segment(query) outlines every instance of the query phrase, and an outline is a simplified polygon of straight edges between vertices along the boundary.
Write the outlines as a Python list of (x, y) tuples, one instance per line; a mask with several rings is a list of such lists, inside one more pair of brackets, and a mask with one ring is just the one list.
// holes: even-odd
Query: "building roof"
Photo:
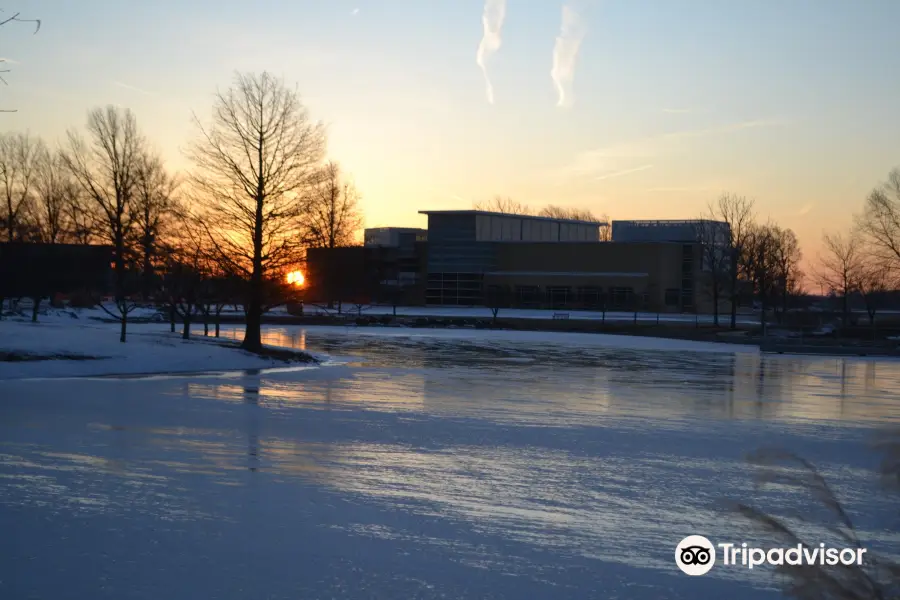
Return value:
[(616, 219), (614, 223), (623, 224), (630, 226), (644, 227), (667, 226), (673, 226), (694, 225), (705, 222), (720, 223), (718, 224), (727, 225), (726, 221), (719, 221), (710, 219), (666, 220), (634, 220)]
[(422, 210), (418, 211), (419, 214), (432, 215), (479, 215), (505, 217), (566, 223), (604, 227), (609, 226), (609, 223), (604, 221), (591, 221), (540, 216), (477, 210), (472, 209), (470, 210)]

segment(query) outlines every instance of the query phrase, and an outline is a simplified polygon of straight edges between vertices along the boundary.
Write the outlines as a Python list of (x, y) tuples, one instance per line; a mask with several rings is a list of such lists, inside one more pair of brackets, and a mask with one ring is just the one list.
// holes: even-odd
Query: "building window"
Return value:
[(632, 307), (634, 293), (632, 288), (628, 287), (614, 287), (610, 289), (610, 302), (612, 310), (621, 310), (628, 309)]
[(579, 288), (578, 293), (580, 304), (587, 309), (598, 309), (602, 308), (603, 296), (602, 288), (590, 286), (587, 286)]
[(561, 286), (549, 286), (547, 289), (547, 298), (551, 309), (567, 308), (574, 299), (572, 296), (570, 288)]
[(515, 287), (515, 305), (524, 308), (536, 308), (540, 307), (540, 295), (538, 286), (528, 285), (520, 285)]
[(679, 301), (680, 289), (665, 289), (665, 305), (671, 307), (678, 307)]

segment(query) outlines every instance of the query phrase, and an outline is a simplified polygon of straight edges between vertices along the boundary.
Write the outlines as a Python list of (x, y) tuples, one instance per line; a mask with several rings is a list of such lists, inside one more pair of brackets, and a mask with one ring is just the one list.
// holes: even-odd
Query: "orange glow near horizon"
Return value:
[(305, 277), (302, 271), (296, 270), (298, 271), (292, 271), (287, 274), (286, 279), (288, 284), (293, 285), (297, 287), (302, 287), (305, 283)]

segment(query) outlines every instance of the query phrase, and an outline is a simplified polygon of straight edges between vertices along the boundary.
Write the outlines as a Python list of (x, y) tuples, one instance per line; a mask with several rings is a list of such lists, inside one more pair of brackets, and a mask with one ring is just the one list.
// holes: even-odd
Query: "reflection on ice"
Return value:
[[(738, 571), (715, 571), (702, 581), (687, 581), (672, 573), (671, 548), (687, 533), (704, 533), (713, 539), (748, 540), (752, 534), (724, 508), (724, 501), (754, 497), (781, 512), (804, 507), (803, 500), (785, 489), (756, 492), (743, 454), (762, 445), (784, 445), (815, 461), (855, 513), (862, 534), (875, 545), (888, 542), (882, 526), (896, 506), (880, 494), (866, 443), (875, 427), (897, 422), (900, 362), (761, 356), (757, 353), (670, 352), (598, 347), (534, 346), (494, 340), (378, 339), (276, 328), (267, 343), (288, 343), (353, 358), (343, 366), (298, 371), (127, 381), (12, 381), (0, 406), (0, 527), (27, 542), (34, 563), (15, 554), (0, 562), (0, 597), (60, 596), (42, 573), (63, 563), (60, 532), (76, 515), (85, 532), (65, 538), (72, 556), (91, 556), (109, 531), (132, 530), (115, 552), (128, 564), (152, 561), (156, 573), (184, 570), (197, 575), (174, 581), (147, 575), (137, 597), (225, 597), (228, 589), (253, 589), (259, 597), (358, 597), (361, 589), (382, 597), (587, 597), (600, 588), (613, 597), (754, 597), (771, 587), (772, 579)], [(102, 574), (119, 587), (137, 586), (135, 573), (114, 565)], [(89, 594), (91, 579), (72, 593)]]

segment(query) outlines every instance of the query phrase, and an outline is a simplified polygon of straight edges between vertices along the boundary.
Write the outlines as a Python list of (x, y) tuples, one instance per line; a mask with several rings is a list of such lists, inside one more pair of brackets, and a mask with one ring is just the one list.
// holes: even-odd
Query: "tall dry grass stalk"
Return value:
[[(786, 486), (807, 494), (825, 510), (829, 518), (824, 524), (813, 516), (817, 513), (813, 507), (796, 516), (796, 525), (791, 525), (785, 520), (746, 504), (737, 504), (737, 512), (752, 522), (761, 532), (773, 537), (778, 546), (795, 547), (798, 543), (811, 548), (817, 548), (821, 539), (811, 543), (799, 530), (808, 526), (842, 541), (844, 547), (863, 548), (851, 518), (824, 477), (812, 463), (793, 453), (775, 449), (765, 449), (752, 454), (747, 460), (760, 467), (757, 486), (772, 484)], [(863, 565), (784, 565), (776, 567), (776, 572), (784, 576), (786, 595), (800, 600), (900, 600), (900, 564), (867, 548)], [(900, 491), (900, 429), (877, 436), (874, 447), (883, 455), (881, 474), (894, 491)]]

